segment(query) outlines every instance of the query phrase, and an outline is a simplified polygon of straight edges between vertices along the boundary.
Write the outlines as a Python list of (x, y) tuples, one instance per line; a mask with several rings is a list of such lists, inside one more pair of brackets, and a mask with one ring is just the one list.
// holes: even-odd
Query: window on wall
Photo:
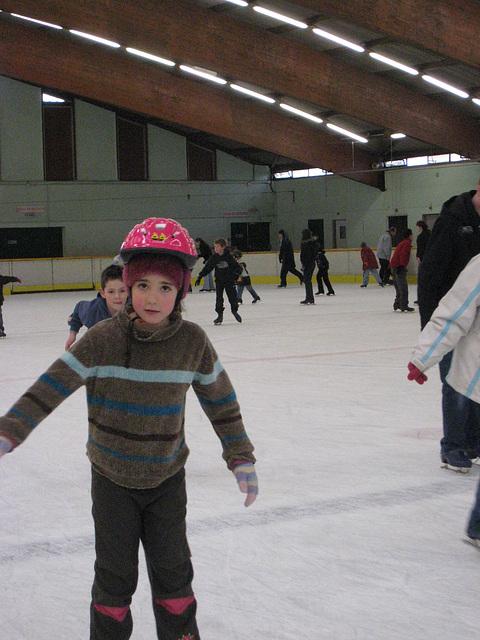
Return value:
[(75, 144), (74, 121), (74, 106), (72, 101), (65, 100), (61, 102), (42, 102), (43, 128), (44, 176), (46, 181), (69, 181), (76, 179)]
[(144, 181), (148, 180), (147, 142), (147, 128), (145, 123), (121, 116), (117, 115), (116, 119), (117, 137), (117, 157), (118, 179), (122, 181)]
[(215, 151), (187, 141), (187, 170), (188, 180), (195, 181), (212, 181), (216, 180), (216, 156)]

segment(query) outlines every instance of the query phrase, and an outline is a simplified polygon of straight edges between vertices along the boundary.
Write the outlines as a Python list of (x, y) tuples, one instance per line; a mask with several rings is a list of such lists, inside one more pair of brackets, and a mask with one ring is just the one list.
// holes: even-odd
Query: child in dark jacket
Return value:
[(3, 287), (7, 284), (14, 282), (22, 283), (18, 277), (10, 276), (4, 276), (0, 275), (0, 338), (5, 338), (6, 334), (4, 329), (2, 308), (4, 300)]
[(253, 447), (245, 431), (237, 398), (229, 378), (205, 332), (197, 325), (182, 319), (181, 303), (186, 296), (197, 254), (189, 233), (174, 220), (151, 218), (134, 227), (122, 245), (121, 253), (126, 265), (122, 274), (132, 300), (113, 317), (93, 327), (43, 374), (0, 420), (0, 456), (14, 450), (63, 401), (83, 385), (87, 390), (89, 436), (86, 451), (92, 466), (91, 491), (95, 532), (95, 572), (90, 610), (90, 639), (95, 640), (124, 640), (131, 637), (133, 624), (130, 606), (138, 581), (138, 554), (140, 542), (144, 546), (158, 638), (162, 640), (197, 639), (196, 602), (192, 586), (193, 570), (186, 534), (186, 507), (185, 464), (189, 454), (185, 430), (186, 392), (192, 387), (221, 442), (224, 458), (249, 506), (256, 500), (258, 483), (254, 467)]
[(237, 299), (239, 304), (243, 304), (242, 297), (244, 288), (246, 288), (253, 297), (252, 304), (254, 304), (261, 300), (251, 284), (251, 279), (247, 269), (246, 263), (241, 260), (242, 256), (242, 252), (238, 250), (234, 250), (232, 254), (242, 268), (242, 271), (238, 280), (237, 281)]
[(324, 249), (320, 248), (316, 259), (318, 270), (316, 275), (318, 290), (315, 295), (323, 295), (324, 291), (323, 282), (327, 289), (327, 296), (335, 295), (335, 293), (329, 279), (328, 273), (329, 267), (329, 262), (326, 256)]
[(224, 300), (224, 290), (231, 305), (231, 311), (237, 322), (242, 322), (242, 319), (238, 312), (238, 305), (237, 294), (235, 284), (242, 271), (242, 267), (238, 263), (232, 255), (227, 247), (226, 239), (220, 238), (214, 242), (214, 254), (207, 262), (200, 272), (194, 286), (198, 286), (202, 278), (215, 269), (216, 304), (215, 309), (218, 315), (213, 324), (219, 325), (223, 322)]
[(114, 315), (123, 307), (127, 299), (127, 290), (122, 278), (122, 268), (117, 265), (110, 265), (101, 273), (101, 287), (96, 299), (89, 301), (82, 301), (78, 302), (68, 320), (70, 327), (70, 333), (65, 346), (66, 351), (75, 341), (78, 333), (83, 325), (89, 329), (97, 323)]

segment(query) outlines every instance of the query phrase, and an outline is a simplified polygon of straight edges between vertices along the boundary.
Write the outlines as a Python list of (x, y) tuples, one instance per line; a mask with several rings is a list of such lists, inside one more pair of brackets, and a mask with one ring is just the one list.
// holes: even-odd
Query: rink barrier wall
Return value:
[[(101, 272), (113, 262), (113, 256), (99, 256), (95, 257), (24, 259), (0, 261), (0, 274), (20, 277), (22, 284), (12, 283), (4, 287), (4, 295), (25, 293), (76, 290), (92, 290), (99, 289)], [(362, 283), (362, 263), (360, 257), (360, 249), (338, 249), (325, 251), (330, 264), (329, 276), (332, 283)], [(279, 284), (280, 266), (278, 252), (254, 252), (242, 254), (253, 284)], [(408, 279), (409, 283), (414, 284), (417, 279), (417, 266), (414, 249), (412, 248)], [(199, 260), (192, 272), (192, 286), (200, 270), (203, 266), (203, 260)], [(289, 275), (286, 282), (295, 283), (299, 281), (296, 277)], [(300, 268), (299, 252), (295, 252), (297, 268)], [(370, 282), (376, 282), (370, 276)]]

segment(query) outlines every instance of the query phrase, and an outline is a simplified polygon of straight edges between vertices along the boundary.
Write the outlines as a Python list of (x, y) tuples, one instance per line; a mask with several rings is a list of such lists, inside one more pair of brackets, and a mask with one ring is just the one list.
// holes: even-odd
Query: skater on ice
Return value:
[(196, 619), (196, 602), (192, 587), (193, 570), (186, 535), (186, 509), (185, 466), (188, 455), (184, 422), (186, 394), (191, 385), (222, 444), (224, 461), (246, 497), (245, 506), (252, 505), (259, 491), (252, 445), (245, 431), (234, 389), (209, 339), (199, 326), (182, 318), (181, 304), (187, 293), (193, 267), (197, 259), (194, 243), (186, 230), (172, 219), (150, 218), (133, 228), (122, 245), (121, 255), (126, 264), (122, 277), (132, 300), (113, 317), (95, 325), (58, 358), (0, 420), (0, 456), (12, 451), (64, 400), (82, 386), (86, 386), (89, 430), (87, 452), (92, 468), (92, 492), (96, 558), (90, 615), (90, 640), (127, 640), (132, 634), (133, 625), (130, 604), (137, 585), (139, 544), (144, 545), (158, 637), (162, 640), (200, 640)]

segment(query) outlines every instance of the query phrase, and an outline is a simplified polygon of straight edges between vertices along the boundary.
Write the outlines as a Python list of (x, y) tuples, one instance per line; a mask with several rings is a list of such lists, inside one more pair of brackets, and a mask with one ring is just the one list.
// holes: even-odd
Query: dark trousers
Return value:
[[(323, 293), (324, 293), (324, 289), (323, 284), (324, 282), (326, 287), (329, 293), (334, 294), (334, 291), (329, 279), (328, 274), (329, 273), (325, 273), (323, 276), (319, 270), (316, 275), (317, 284), (318, 288), (318, 292)], [(323, 278), (323, 282), (322, 284), (322, 280)]]
[(183, 469), (154, 489), (139, 490), (122, 487), (92, 470), (92, 493), (96, 551), (95, 574), (92, 592), (90, 640), (127, 640), (132, 634), (133, 622), (129, 606), (137, 586), (138, 574), (138, 549), (141, 540), (144, 549), (151, 588), (157, 635), (160, 640), (178, 640), (183, 637), (199, 640), (198, 630), (195, 619), (196, 605), (192, 589), (193, 570), (186, 535), (186, 502), (185, 473)]
[(223, 316), (224, 306), (224, 290), (226, 294), (230, 304), (232, 313), (238, 312), (238, 303), (236, 287), (234, 281), (223, 282), (219, 282), (217, 279), (215, 283), (216, 289), (216, 301), (215, 310), (219, 316)]
[(399, 267), (394, 267), (392, 270), (393, 280), (395, 288), (396, 293), (396, 297), (394, 303), (394, 307), (404, 311), (408, 306), (408, 285), (406, 277), (407, 273), (405, 267), (401, 266)]
[(453, 350), (443, 357), (439, 364), (440, 376), (442, 384), (443, 437), (441, 441), (441, 452), (457, 451), (472, 452), (479, 448), (480, 424), (480, 405), (458, 392), (445, 381), (451, 365)]
[(287, 286), (286, 279), (288, 272), (289, 272), (298, 277), (303, 284), (303, 276), (301, 272), (296, 269), (295, 265), (288, 265), (283, 262), (280, 273), (280, 281), (281, 286)]
[(379, 258), (378, 260), (380, 263), (380, 269), (379, 273), (380, 279), (381, 279), (383, 284), (387, 284), (390, 280), (391, 275), (391, 271), (389, 267), (389, 259)]
[(309, 302), (314, 302), (313, 288), (312, 283), (312, 278), (315, 267), (315, 264), (311, 265), (308, 265), (305, 267), (303, 275), (305, 288), (305, 300)]

